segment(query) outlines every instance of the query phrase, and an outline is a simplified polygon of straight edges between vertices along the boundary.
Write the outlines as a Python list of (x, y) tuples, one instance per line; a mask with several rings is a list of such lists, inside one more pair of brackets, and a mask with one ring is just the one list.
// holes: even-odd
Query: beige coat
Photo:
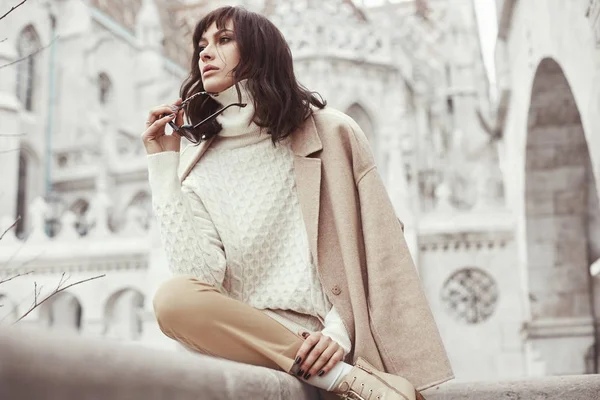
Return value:
[[(353, 342), (353, 351), (348, 355), (352, 362), (360, 355), (378, 368), (405, 377), (421, 390), (453, 378), (452, 370), (406, 243), (401, 226), (374, 163), (374, 159), (365, 135), (356, 123), (343, 113), (327, 108), (315, 112), (292, 136), (292, 144), (297, 188), (312, 255), (316, 263), (322, 284), (330, 300), (340, 314)], [(189, 146), (182, 151), (179, 175), (184, 180), (210, 144), (211, 140), (196, 146)]]

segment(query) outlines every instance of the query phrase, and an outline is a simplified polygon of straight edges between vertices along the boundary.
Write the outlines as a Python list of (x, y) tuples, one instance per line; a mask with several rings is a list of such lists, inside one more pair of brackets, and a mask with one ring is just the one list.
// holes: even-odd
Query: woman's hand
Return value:
[(183, 110), (178, 107), (182, 102), (180, 98), (172, 105), (163, 105), (153, 108), (149, 113), (146, 123), (146, 130), (142, 133), (142, 138), (147, 154), (152, 154), (167, 151), (173, 151), (180, 152), (180, 135), (174, 132), (170, 135), (165, 135), (165, 127), (168, 122), (174, 119), (177, 126), (183, 125)]
[(302, 376), (307, 380), (316, 375), (322, 376), (331, 370), (337, 363), (343, 359), (344, 355), (344, 350), (337, 342), (319, 332), (307, 333), (309, 332), (299, 332), (305, 339), (297, 354), (296, 363), (300, 365), (297, 375)]

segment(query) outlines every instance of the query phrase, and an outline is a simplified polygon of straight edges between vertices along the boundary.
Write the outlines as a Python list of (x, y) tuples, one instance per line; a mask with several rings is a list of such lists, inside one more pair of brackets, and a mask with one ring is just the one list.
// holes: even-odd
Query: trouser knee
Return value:
[(174, 339), (184, 336), (192, 330), (198, 335), (206, 334), (211, 330), (218, 315), (216, 308), (218, 308), (218, 297), (222, 295), (211, 285), (201, 282), (190, 276), (176, 276), (163, 283), (156, 292), (153, 301), (153, 306), (155, 315), (160, 328), (164, 334)]

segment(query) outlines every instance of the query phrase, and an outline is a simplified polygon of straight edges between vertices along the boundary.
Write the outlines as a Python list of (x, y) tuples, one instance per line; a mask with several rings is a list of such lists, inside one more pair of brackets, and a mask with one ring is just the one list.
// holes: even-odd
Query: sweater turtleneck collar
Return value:
[[(238, 83), (241, 95), (241, 103), (247, 103), (246, 107), (231, 106), (217, 117), (217, 121), (221, 124), (222, 129), (217, 136), (223, 138), (244, 136), (244, 140), (253, 140), (259, 135), (261, 131), (260, 127), (253, 122), (252, 118), (254, 114), (254, 107), (251, 95), (247, 88), (247, 80), (243, 80)], [(238, 93), (235, 84), (223, 91), (210, 96), (223, 106), (239, 102)]]

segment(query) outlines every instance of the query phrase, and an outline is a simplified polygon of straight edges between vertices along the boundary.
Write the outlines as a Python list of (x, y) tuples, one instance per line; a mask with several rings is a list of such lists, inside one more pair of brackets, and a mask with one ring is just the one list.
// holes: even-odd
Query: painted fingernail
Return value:
[(297, 372), (297, 376), (301, 376), (305, 373), (304, 372), (302, 369)]
[(308, 332), (303, 332), (302, 335), (303, 338), (306, 338), (308, 336)]
[(324, 370), (320, 370), (318, 373), (318, 376), (322, 376), (324, 374)]
[(295, 360), (295, 364), (300, 364), (301, 360), (302, 360), (300, 356), (298, 356)]
[(311, 376), (312, 375), (308, 373), (304, 375), (304, 379), (308, 380)]

